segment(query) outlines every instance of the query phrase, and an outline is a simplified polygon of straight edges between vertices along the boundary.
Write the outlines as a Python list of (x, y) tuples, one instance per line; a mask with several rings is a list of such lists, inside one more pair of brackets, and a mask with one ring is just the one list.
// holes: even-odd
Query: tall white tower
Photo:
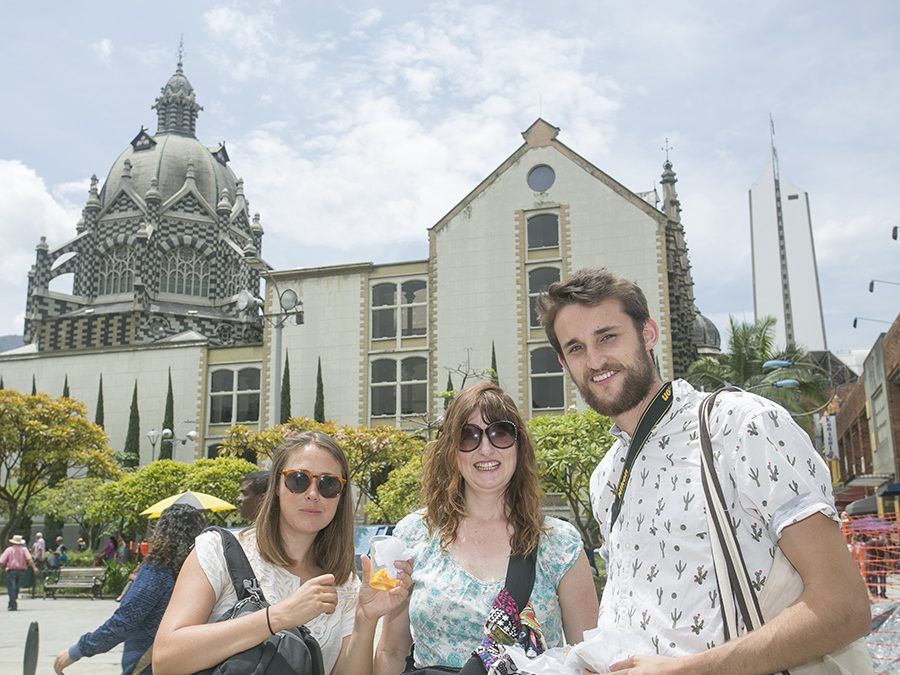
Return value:
[(827, 349), (812, 227), (807, 193), (780, 175), (774, 140), (774, 125), (770, 116), (771, 140), (770, 159), (761, 177), (754, 183), (749, 192), (754, 299), (754, 312), (757, 320), (768, 315), (776, 318), (775, 344), (779, 347), (794, 343), (812, 351)]

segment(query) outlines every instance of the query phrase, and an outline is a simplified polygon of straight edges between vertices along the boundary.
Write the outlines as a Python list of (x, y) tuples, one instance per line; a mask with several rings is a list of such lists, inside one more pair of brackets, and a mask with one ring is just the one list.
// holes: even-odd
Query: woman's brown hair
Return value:
[(528, 555), (537, 548), (542, 530), (541, 492), (534, 451), (522, 418), (513, 400), (499, 387), (489, 382), (482, 382), (459, 392), (449, 406), (438, 438), (427, 446), (423, 470), (422, 490), (426, 505), (425, 521), (431, 533), (437, 530), (440, 534), (441, 547), (445, 548), (455, 541), (461, 520), (467, 516), (465, 505), (465, 481), (459, 470), (458, 459), (462, 430), (472, 412), (479, 409), (485, 423), (504, 420), (512, 422), (518, 429), (517, 454), (517, 466), (503, 495), (506, 517), (513, 530), (511, 545), (513, 555)]
[[(275, 450), (267, 487), (255, 526), (259, 551), (264, 559), (285, 568), (296, 562), (288, 555), (280, 531), (280, 501), (278, 497), (278, 485), (282, 481), (281, 470), (287, 468), (286, 464), (293, 451), (312, 445), (329, 453), (340, 464), (342, 477), (349, 481), (349, 468), (345, 454), (337, 443), (328, 435), (317, 431), (290, 434)], [(344, 583), (354, 571), (353, 510), (349, 482), (340, 496), (336, 513), (331, 522), (316, 535), (312, 551), (314, 563), (325, 572), (333, 574), (337, 584)]]

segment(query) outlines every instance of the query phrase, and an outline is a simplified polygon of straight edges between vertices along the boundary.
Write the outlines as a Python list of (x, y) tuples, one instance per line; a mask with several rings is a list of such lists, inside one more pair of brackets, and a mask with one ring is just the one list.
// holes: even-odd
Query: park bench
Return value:
[(101, 597), (106, 571), (105, 567), (82, 568), (76, 567), (64, 567), (59, 569), (58, 575), (55, 579), (51, 577), (44, 581), (44, 598), (50, 597), (55, 599), (57, 589), (82, 589), (89, 591), (92, 599)]

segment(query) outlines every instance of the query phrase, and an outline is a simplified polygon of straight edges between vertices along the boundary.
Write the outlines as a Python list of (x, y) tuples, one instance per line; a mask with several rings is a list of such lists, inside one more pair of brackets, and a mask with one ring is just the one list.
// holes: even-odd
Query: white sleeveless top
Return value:
[[(343, 638), (352, 634), (360, 582), (354, 573), (344, 584), (337, 586), (338, 600), (336, 610), (331, 614), (321, 614), (305, 624), (321, 647), (326, 674), (331, 672), (339, 655)], [(200, 565), (216, 595), (216, 601), (208, 621), (212, 623), (233, 607), (237, 598), (225, 565), (224, 554), (220, 536), (214, 532), (207, 532), (198, 536), (195, 541), (195, 548)], [(239, 533), (237, 537), (256, 575), (266, 599), (272, 605), (289, 596), (301, 586), (304, 580), (281, 567), (263, 560), (257, 547), (255, 530), (250, 529)]]

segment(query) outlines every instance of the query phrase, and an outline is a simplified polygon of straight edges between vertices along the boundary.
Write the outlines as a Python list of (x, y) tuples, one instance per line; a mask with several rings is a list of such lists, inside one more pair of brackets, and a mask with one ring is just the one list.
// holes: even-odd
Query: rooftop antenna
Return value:
[(669, 154), (670, 150), (674, 149), (675, 146), (670, 145), (668, 137), (665, 137), (665, 142), (664, 146), (659, 149), (664, 150), (666, 157), (666, 162), (669, 163)]
[(178, 69), (182, 67), (184, 52), (184, 43), (183, 34), (181, 34), (180, 39), (179, 45), (177, 53), (178, 59), (178, 63), (177, 61)]

